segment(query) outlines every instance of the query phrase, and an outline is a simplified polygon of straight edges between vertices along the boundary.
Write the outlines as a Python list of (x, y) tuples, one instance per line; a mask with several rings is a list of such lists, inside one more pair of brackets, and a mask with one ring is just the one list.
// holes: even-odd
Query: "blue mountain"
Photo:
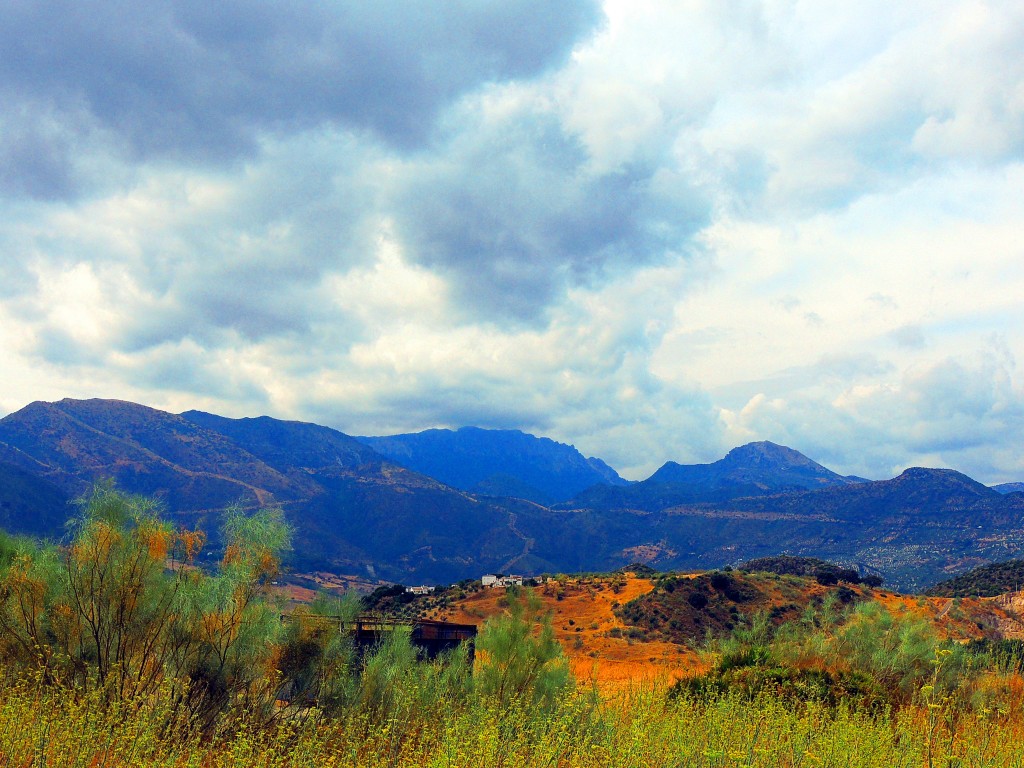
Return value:
[(514, 430), (492, 430), (465, 426), (459, 430), (433, 429), (422, 432), (381, 437), (363, 437), (357, 438), (392, 462), (434, 478), (452, 487), (478, 494), (521, 498), (543, 504), (549, 504), (569, 499), (588, 487), (598, 484), (622, 486), (628, 483), (601, 459), (585, 457), (573, 446)]

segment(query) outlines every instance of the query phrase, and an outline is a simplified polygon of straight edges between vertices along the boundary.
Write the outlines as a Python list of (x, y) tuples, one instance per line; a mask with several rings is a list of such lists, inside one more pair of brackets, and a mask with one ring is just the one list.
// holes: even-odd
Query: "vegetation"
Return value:
[(741, 565), (740, 569), (747, 571), (768, 572), (783, 575), (811, 576), (823, 584), (835, 584), (841, 582), (877, 587), (883, 584), (883, 578), (873, 574), (861, 575), (857, 569), (848, 568), (816, 558), (785, 555), (753, 559)]
[[(530, 590), (513, 591), (479, 634), (472, 673), (466, 646), (437, 660), (422, 659), (404, 631), (391, 632), (379, 646), (363, 654), (338, 626), (359, 613), (363, 604), (352, 596), (322, 597), (283, 622), (267, 591), (291, 533), (277, 510), (227, 513), (222, 525), (225, 548), (217, 569), (209, 574), (192, 563), (204, 540), (195, 531), (173, 530), (161, 521), (152, 502), (100, 485), (84, 501), (66, 547), (51, 547), (20, 539), (0, 539), (0, 766), (169, 767), (265, 766), (645, 766), (1018, 766), (1024, 763), (1024, 683), (1019, 642), (955, 644), (940, 638), (930, 622), (868, 600), (841, 601), (841, 587), (815, 586), (824, 596), (782, 616), (754, 610), (736, 611), (732, 628), (704, 642), (708, 673), (669, 686), (668, 681), (604, 698), (574, 681), (547, 618)], [(665, 574), (658, 579), (659, 606), (679, 598), (693, 611), (758, 604), (758, 590), (796, 590), (795, 577), (719, 571), (689, 579)]]
[(616, 570), (617, 573), (633, 573), (639, 577), (652, 577), (657, 575), (659, 571), (647, 564), (639, 562), (633, 562)]
[(924, 594), (940, 597), (992, 596), (1019, 590), (1024, 586), (1024, 560), (1012, 560), (979, 567), (955, 577), (941, 582), (928, 589)]
[(806, 608), (828, 594), (843, 604), (863, 599), (863, 593), (829, 578), (815, 579), (813, 585), (806, 579), (766, 572), (752, 573), (728, 569), (695, 575), (663, 574), (656, 579), (654, 590), (631, 600), (617, 610), (617, 614), (623, 621), (644, 632), (646, 636), (684, 644), (700, 643), (708, 636), (725, 637), (760, 613), (765, 613), (769, 622), (777, 626), (800, 617)]
[(1024, 762), (1024, 726), (1019, 713), (1019, 694), (1003, 699), (1003, 708), (967, 709), (941, 699), (899, 709), (872, 712), (844, 702), (834, 706), (818, 702), (797, 706), (766, 692), (752, 697), (726, 694), (707, 701), (681, 697), (671, 700), (655, 689), (633, 691), (616, 702), (599, 705), (584, 691), (563, 695), (555, 708), (538, 717), (525, 708), (500, 707), (492, 700), (477, 698), (460, 705), (459, 694), (434, 688), (435, 706), (396, 708), (387, 713), (352, 708), (330, 717), (316, 714), (266, 724), (239, 719), (205, 737), (175, 715), (160, 692), (111, 707), (93, 693), (82, 695), (60, 688), (42, 688), (24, 681), (4, 684), (0, 697), (0, 752), (8, 765), (124, 768), (128, 766), (276, 768), (351, 766), (572, 766), (576, 768), (643, 768), (663, 766), (812, 766), (819, 765), (896, 766), (1016, 766)]
[(912, 704), (926, 688), (932, 696), (956, 696), (969, 698), (977, 692), (982, 671), (997, 666), (992, 649), (977, 646), (973, 648), (939, 639), (931, 622), (909, 615), (894, 615), (877, 602), (862, 602), (843, 612), (831, 595), (822, 605), (809, 607), (800, 619), (774, 628), (766, 614), (759, 614), (728, 637), (708, 643), (716, 662), (708, 673), (678, 683), (673, 690), (674, 695), (688, 694), (705, 697), (736, 691), (750, 698), (768, 690), (783, 699), (822, 702), (834, 707), (843, 701), (872, 711)]
[(206, 724), (229, 705), (240, 702), (257, 709), (273, 700), (275, 659), (267, 644), (280, 624), (277, 612), (263, 599), (266, 585), (277, 572), (280, 554), (287, 546), (289, 532), (279, 510), (264, 510), (250, 516), (233, 509), (224, 514), (223, 535), (226, 546), (217, 574), (210, 575), (192, 565), (205, 540), (200, 531), (174, 530), (158, 518), (156, 505), (146, 498), (122, 494), (108, 484), (96, 486), (80, 504), (80, 515), (72, 521), (73, 537), (67, 548), (48, 547), (25, 539), (7, 543), (0, 579), (0, 656), (9, 670), (87, 693), (97, 689), (106, 700), (117, 701), (148, 696), (167, 685), (175, 709), (188, 709)]

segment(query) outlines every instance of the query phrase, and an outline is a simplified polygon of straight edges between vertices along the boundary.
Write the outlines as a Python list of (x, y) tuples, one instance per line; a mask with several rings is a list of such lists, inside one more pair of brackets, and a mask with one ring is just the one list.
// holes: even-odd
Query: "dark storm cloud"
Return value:
[(37, 105), (8, 110), (0, 119), (0, 195), (46, 200), (55, 200), (71, 196), (78, 186), (73, 158), (75, 143), (67, 130)]
[[(188, 1), (141, 3), (13, 0), (0, 9), (0, 92), (8, 108), (21, 104), (40, 121), (51, 111), (64, 116), (67, 127), (82, 134), (101, 129), (136, 157), (169, 157), (195, 160), (230, 159), (251, 152), (259, 131), (288, 131), (329, 122), (371, 131), (396, 146), (414, 146), (431, 131), (433, 117), (454, 98), (483, 82), (533, 76), (562, 61), (580, 35), (600, 20), (599, 7), (591, 0), (494, 2), (281, 2), (277, 3)], [(31, 154), (41, 166), (37, 177), (23, 174), (22, 191), (48, 197), (68, 189), (62, 146), (52, 143)], [(0, 156), (17, 158), (26, 136), (5, 131)]]
[(395, 205), (397, 224), (410, 257), (452, 279), (459, 302), (482, 318), (534, 322), (568, 285), (587, 285), (618, 270), (655, 262), (669, 253), (687, 248), (690, 237), (709, 219), (709, 203), (697, 194), (691, 181), (674, 172), (665, 157), (658, 163), (633, 163), (602, 171), (592, 170), (588, 153), (551, 113), (518, 110), (495, 124), (459, 125), (459, 133), (444, 157), (411, 167)]

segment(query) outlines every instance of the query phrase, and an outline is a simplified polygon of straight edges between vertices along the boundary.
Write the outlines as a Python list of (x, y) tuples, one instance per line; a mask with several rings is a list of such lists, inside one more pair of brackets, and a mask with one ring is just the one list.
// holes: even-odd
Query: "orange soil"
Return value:
[[(535, 589), (545, 611), (550, 611), (555, 635), (567, 656), (573, 673), (580, 682), (591, 681), (605, 692), (623, 690), (631, 685), (658, 681), (664, 683), (707, 671), (707, 663), (696, 650), (672, 643), (628, 638), (628, 627), (614, 615), (614, 608), (654, 589), (651, 580), (630, 574), (624, 577), (609, 575), (549, 582)], [(941, 635), (960, 642), (997, 633), (1007, 637), (1024, 637), (1024, 625), (1017, 618), (1017, 610), (1008, 611), (992, 598), (964, 598), (956, 602), (946, 598), (928, 598), (876, 590), (871, 596), (894, 614), (910, 614), (934, 621)], [(504, 609), (498, 602), (507, 595), (504, 588), (479, 588), (444, 609), (434, 609), (427, 617), (479, 626)], [(829, 589), (811, 581), (799, 585), (759, 579), (759, 585), (768, 595), (767, 605), (805, 604), (811, 597), (824, 595)], [(274, 589), (290, 603), (310, 602), (315, 595), (314, 590), (292, 584), (282, 584)], [(320, 573), (309, 575), (322, 588), (341, 590), (358, 579)], [(610, 637), (608, 632), (617, 628), (622, 636)]]
[(995, 632), (1004, 637), (1020, 637), (1024, 629), (1016, 615), (1008, 611), (998, 602), (998, 598), (982, 598), (966, 597), (955, 600), (949, 598), (923, 597), (893, 593), (875, 592), (875, 599), (894, 614), (907, 614), (932, 620), (941, 636), (961, 642), (990, 636)]
[[(696, 652), (678, 645), (661, 641), (643, 642), (623, 637), (609, 637), (606, 633), (615, 627), (625, 633), (627, 627), (613, 614), (613, 604), (626, 602), (654, 589), (650, 579), (627, 577), (616, 592), (613, 577), (591, 577), (578, 580), (568, 580), (562, 585), (546, 584), (536, 589), (545, 610), (550, 611), (555, 635), (569, 659), (572, 671), (579, 681), (592, 681), (601, 688), (616, 688), (654, 680), (673, 681), (705, 669)], [(502, 611), (499, 601), (507, 593), (504, 588), (478, 590), (447, 609), (435, 612), (433, 618), (462, 623), (480, 625), (489, 617)]]
[[(555, 635), (569, 658), (572, 669), (578, 680), (591, 680), (602, 689), (620, 689), (630, 684), (654, 680), (673, 680), (707, 671), (707, 664), (696, 650), (668, 642), (631, 640), (626, 637), (607, 637), (608, 629), (619, 628), (624, 634), (627, 628), (613, 613), (613, 603), (625, 603), (654, 589), (650, 579), (629, 576), (621, 580), (618, 591), (613, 587), (614, 577), (595, 577), (565, 581), (561, 587), (563, 597), (558, 600), (559, 585), (548, 583), (536, 589), (545, 610), (551, 610)], [(875, 590), (873, 597), (895, 615), (906, 613), (933, 621), (942, 636), (961, 642), (990, 635), (997, 629), (1003, 636), (1014, 636), (1016, 630), (1024, 637), (1024, 627), (992, 598), (964, 598), (955, 603), (947, 598), (928, 598)], [(499, 602), (506, 589), (482, 589), (468, 595), (448, 609), (434, 612), (433, 618), (478, 625), (502, 610)], [(759, 585), (767, 591), (770, 605), (783, 605), (795, 598), (787, 585), (768, 582)], [(814, 596), (822, 597), (830, 589), (810, 581), (799, 587), (804, 602)]]

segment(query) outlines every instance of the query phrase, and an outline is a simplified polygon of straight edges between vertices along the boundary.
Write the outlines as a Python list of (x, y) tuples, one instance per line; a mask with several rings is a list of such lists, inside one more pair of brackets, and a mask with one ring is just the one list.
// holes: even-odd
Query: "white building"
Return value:
[(482, 586), (491, 588), (496, 587), (522, 586), (524, 583), (524, 577), (520, 575), (513, 575), (501, 576), (489, 574), (482, 576), (481, 580)]
[(416, 595), (426, 595), (435, 591), (436, 587), (427, 585), (421, 585), (419, 586), (407, 586), (405, 590), (408, 593)]

